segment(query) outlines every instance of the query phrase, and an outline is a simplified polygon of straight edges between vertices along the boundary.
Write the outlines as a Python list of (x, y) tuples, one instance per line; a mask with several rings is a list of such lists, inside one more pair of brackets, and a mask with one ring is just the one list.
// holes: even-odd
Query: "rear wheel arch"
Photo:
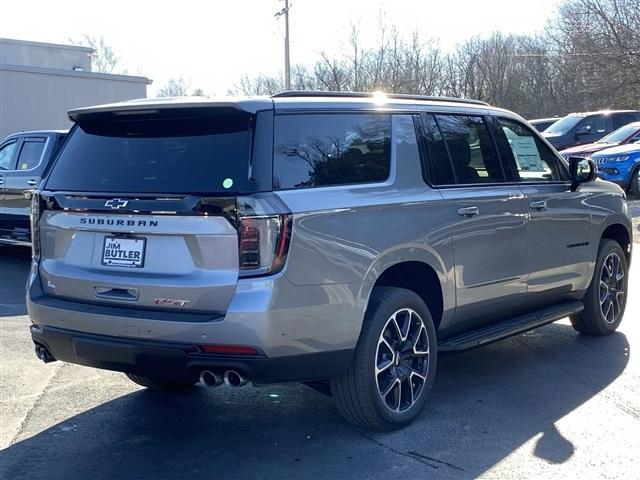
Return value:
[(412, 260), (408, 260), (390, 265), (380, 272), (372, 286), (371, 291), (376, 287), (394, 287), (407, 289), (417, 294), (424, 302), (427, 306), (433, 319), (434, 325), (437, 330), (441, 323), (447, 306), (445, 295), (446, 289), (443, 288), (443, 273), (439, 274), (437, 270), (428, 263), (422, 261)]

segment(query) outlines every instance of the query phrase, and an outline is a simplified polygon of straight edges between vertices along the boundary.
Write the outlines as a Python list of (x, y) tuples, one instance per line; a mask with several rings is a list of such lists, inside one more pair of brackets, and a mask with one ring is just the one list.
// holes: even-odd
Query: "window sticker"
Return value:
[(519, 136), (509, 128), (503, 127), (504, 131), (515, 157), (519, 170), (524, 171), (528, 171), (541, 172), (546, 170), (546, 165), (542, 160), (539, 153), (534, 137), (530, 136)]

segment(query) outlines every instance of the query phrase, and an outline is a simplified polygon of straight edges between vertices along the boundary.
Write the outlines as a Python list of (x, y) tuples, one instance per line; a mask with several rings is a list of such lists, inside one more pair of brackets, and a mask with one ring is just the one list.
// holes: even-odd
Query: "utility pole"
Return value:
[(285, 6), (282, 10), (276, 13), (275, 16), (277, 18), (284, 16), (285, 20), (285, 45), (284, 49), (285, 59), (285, 90), (291, 90), (290, 69), (289, 42), (289, 0), (284, 0)]

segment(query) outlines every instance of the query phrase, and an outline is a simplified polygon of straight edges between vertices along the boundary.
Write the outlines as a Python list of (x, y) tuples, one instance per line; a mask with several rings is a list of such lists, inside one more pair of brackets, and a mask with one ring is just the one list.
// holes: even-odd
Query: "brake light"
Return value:
[(40, 246), (39, 223), (43, 210), (42, 205), (42, 197), (39, 191), (37, 190), (32, 193), (30, 216), (31, 244), (32, 243), (32, 261), (37, 264), (40, 259)]
[(255, 348), (250, 346), (236, 345), (199, 345), (198, 347), (202, 353), (220, 354), (241, 355), (258, 355), (259, 353)]
[(286, 206), (275, 195), (264, 194), (257, 196), (238, 198), (238, 225), (239, 259), (240, 276), (245, 277), (251, 276), (270, 275), (281, 271), (285, 264), (291, 235), (292, 217), (290, 213), (285, 212)]

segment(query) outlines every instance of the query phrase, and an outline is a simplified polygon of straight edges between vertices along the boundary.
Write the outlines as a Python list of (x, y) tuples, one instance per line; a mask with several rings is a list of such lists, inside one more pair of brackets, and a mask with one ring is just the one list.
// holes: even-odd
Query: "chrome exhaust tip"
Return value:
[(224, 375), (224, 383), (231, 387), (242, 387), (248, 383), (248, 379), (238, 372), (234, 370), (227, 370)]
[(224, 382), (224, 378), (220, 375), (211, 371), (205, 370), (200, 373), (200, 382), (209, 387), (215, 387), (219, 386)]
[(35, 352), (37, 357), (44, 363), (50, 363), (55, 361), (56, 360), (53, 356), (44, 346), (37, 344), (35, 346)]

